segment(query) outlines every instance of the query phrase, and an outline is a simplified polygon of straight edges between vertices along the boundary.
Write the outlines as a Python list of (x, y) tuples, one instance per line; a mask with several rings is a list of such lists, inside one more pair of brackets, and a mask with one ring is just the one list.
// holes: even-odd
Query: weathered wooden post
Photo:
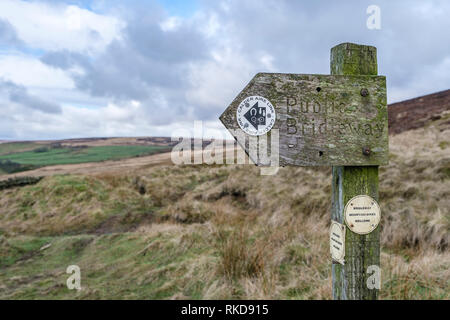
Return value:
[[(375, 288), (369, 289), (367, 285), (368, 276), (367, 271), (370, 265), (380, 266), (380, 228), (378, 227), (367, 235), (362, 235), (352, 232), (345, 232), (345, 265), (333, 262), (332, 269), (333, 293), (333, 299), (377, 299), (379, 291)], [(378, 166), (332, 166), (332, 208), (331, 219), (345, 225), (344, 216), (344, 206), (349, 200), (358, 195), (368, 195), (378, 201)], [(375, 47), (348, 43), (344, 43), (331, 48), (330, 67), (332, 75), (377, 75), (377, 52)], [(360, 152), (370, 156), (372, 146), (368, 146)]]
[(233, 101), (219, 118), (256, 165), (266, 166), (333, 166), (332, 211), (330, 233), (330, 249), (332, 261), (333, 299), (374, 299), (378, 298), (380, 256), (379, 235), (380, 209), (378, 203), (378, 166), (388, 164), (388, 127), (386, 93), (386, 78), (377, 74), (377, 60), (375, 47), (344, 43), (331, 49), (331, 75), (264, 73), (258, 73)]

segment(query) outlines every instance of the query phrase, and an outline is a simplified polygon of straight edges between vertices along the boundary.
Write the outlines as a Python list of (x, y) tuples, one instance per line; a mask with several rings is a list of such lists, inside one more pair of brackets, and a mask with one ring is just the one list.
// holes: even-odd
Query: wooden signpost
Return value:
[[(235, 99), (220, 118), (228, 129), (240, 130), (240, 125), (237, 112), (242, 102), (248, 97), (262, 97), (270, 101), (275, 109), (276, 120), (271, 130), (278, 129), (280, 137), (280, 165), (311, 166), (355, 165), (369, 165), (386, 164), (388, 160), (388, 130), (386, 100), (386, 84), (385, 77), (377, 76), (310, 75), (292, 74), (261, 73), (256, 75), (246, 87)], [(248, 107), (262, 104), (254, 99), (248, 101)]]
[[(220, 117), (221, 121), (242, 146), (254, 163), (262, 165), (257, 153), (251, 151), (250, 140), (268, 142), (267, 137), (277, 132), (279, 161), (279, 166), (332, 166), (332, 229), (330, 233), (331, 254), (335, 259), (332, 266), (334, 299), (377, 299), (379, 290), (367, 287), (368, 266), (379, 266), (380, 247), (379, 242), (379, 212), (374, 211), (378, 205), (378, 166), (388, 164), (388, 126), (385, 76), (377, 76), (376, 47), (344, 43), (331, 49), (331, 75), (321, 75), (258, 73), (233, 101)], [(249, 138), (242, 142), (238, 137), (245, 136)], [(347, 202), (357, 196), (355, 204)], [(348, 211), (346, 221), (344, 209)]]

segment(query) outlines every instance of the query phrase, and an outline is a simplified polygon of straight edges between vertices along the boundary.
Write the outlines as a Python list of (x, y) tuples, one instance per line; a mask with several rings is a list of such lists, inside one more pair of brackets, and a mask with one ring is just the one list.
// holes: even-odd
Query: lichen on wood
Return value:
[[(367, 279), (371, 275), (367, 274), (368, 267), (373, 265), (380, 266), (380, 225), (375, 230), (366, 235), (360, 235), (352, 232), (347, 227), (345, 246), (345, 265), (332, 264), (332, 282), (333, 298), (343, 300), (354, 300), (358, 299), (371, 300), (378, 299), (378, 289), (370, 289), (367, 285)], [(346, 202), (356, 195), (368, 195), (378, 201), (378, 166), (334, 166), (332, 170), (332, 206), (331, 219), (344, 224), (344, 209)], [(377, 75), (376, 47), (344, 43), (331, 49), (331, 61), (330, 65), (332, 74), (351, 75), (363, 74), (368, 75)]]

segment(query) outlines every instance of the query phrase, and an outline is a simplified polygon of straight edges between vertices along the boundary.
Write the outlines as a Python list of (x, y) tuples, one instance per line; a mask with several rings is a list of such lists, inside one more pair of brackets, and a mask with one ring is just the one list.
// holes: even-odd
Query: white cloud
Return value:
[(17, 32), (20, 39), (33, 48), (38, 48), (46, 50), (61, 50), (65, 49), (78, 52), (94, 52), (102, 49), (115, 38), (120, 37), (120, 31), (124, 25), (118, 18), (101, 15), (75, 6), (70, 6), (62, 4), (56, 5), (51, 5), (47, 3), (29, 2), (18, 0), (0, 0), (0, 18), (6, 19), (13, 25)]
[(274, 58), (272, 55), (265, 53), (261, 55), (260, 60), (261, 63), (263, 67), (267, 70), (271, 72), (275, 72), (276, 70), (273, 63), (274, 59)]
[[(0, 120), (0, 138), (12, 138), (22, 140), (71, 138), (82, 137), (129, 136), (170, 136), (177, 130), (183, 129), (188, 132), (194, 133), (194, 121), (182, 121), (174, 122), (169, 125), (152, 125), (145, 115), (145, 111), (137, 102), (132, 102), (120, 105), (111, 104), (95, 109), (89, 109), (70, 106), (63, 106), (62, 114), (50, 114), (27, 110), (18, 105), (10, 104), (4, 107), (3, 111), (7, 112), (7, 117)], [(203, 126), (203, 134), (208, 136), (212, 134), (217, 138), (231, 138), (219, 121), (204, 121)]]
[(226, 103), (230, 103), (239, 92), (251, 79), (256, 68), (257, 63), (247, 60), (237, 52), (228, 47), (213, 53), (214, 60), (192, 65), (189, 76), (192, 87), (186, 92), (186, 96), (188, 103), (198, 109), (203, 108), (211, 113), (218, 110), (223, 110), (227, 107)]
[(45, 97), (48, 101), (52, 101), (59, 102), (63, 106), (70, 106), (82, 108), (92, 109), (96, 109), (106, 105), (110, 102), (108, 98), (92, 97), (88, 93), (78, 90), (73, 89), (33, 87), (29, 87), (29, 93), (39, 97)]
[(74, 88), (73, 80), (63, 71), (50, 67), (39, 60), (33, 57), (22, 55), (5, 54), (7, 55), (0, 55), (0, 78), (2, 78), (27, 87), (37, 87), (57, 89), (70, 89)]
[(168, 18), (162, 22), (160, 24), (161, 29), (166, 32), (175, 30), (180, 27), (182, 23), (182, 19), (178, 17), (174, 16)]

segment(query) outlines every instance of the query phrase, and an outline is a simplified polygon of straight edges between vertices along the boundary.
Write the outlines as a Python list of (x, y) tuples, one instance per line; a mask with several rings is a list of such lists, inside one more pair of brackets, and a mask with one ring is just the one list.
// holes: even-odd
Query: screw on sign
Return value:
[[(260, 165), (266, 164), (259, 160), (260, 152), (254, 152), (248, 140), (257, 139), (257, 150), (265, 150), (263, 144), (268, 142), (267, 135), (279, 137), (277, 152), (280, 166), (332, 166), (332, 228), (330, 232), (330, 250), (332, 255), (333, 299), (377, 299), (379, 290), (367, 287), (367, 268), (374, 265), (378, 266), (380, 253), (379, 232), (380, 211), (378, 204), (378, 166), (388, 164), (388, 120), (385, 76), (377, 76), (377, 56), (375, 47), (346, 43), (331, 48), (330, 75), (266, 73), (258, 73), (230, 104), (220, 117), (223, 124), (238, 141), (255, 164)], [(365, 204), (353, 209), (350, 200)], [(246, 139), (243, 143), (239, 140), (243, 135)], [(344, 208), (348, 213), (345, 219)]]

